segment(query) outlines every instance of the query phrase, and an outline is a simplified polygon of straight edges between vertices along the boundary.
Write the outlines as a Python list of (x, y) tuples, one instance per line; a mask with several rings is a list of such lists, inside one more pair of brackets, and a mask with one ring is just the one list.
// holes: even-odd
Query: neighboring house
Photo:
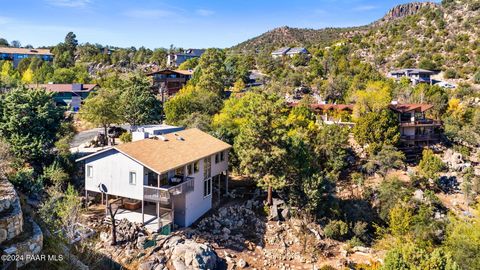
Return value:
[[(425, 116), (425, 112), (431, 109), (434, 105), (426, 104), (400, 104), (393, 102), (389, 106), (390, 109), (397, 114), (400, 134), (400, 148), (419, 148), (433, 144), (438, 143), (440, 138), (442, 123), (436, 120), (430, 119)], [(315, 111), (322, 121), (327, 124), (335, 124), (352, 126), (355, 124), (351, 121), (354, 104), (311, 104), (312, 111)], [(297, 106), (298, 103), (288, 103), (292, 107)]]
[(296, 47), (292, 48), (288, 47), (285, 47), (281, 48), (272, 52), (271, 54), (273, 58), (277, 58), (287, 56), (292, 57), (299, 54), (309, 54), (309, 52), (306, 48), (300, 47)]
[(415, 85), (419, 83), (425, 83), (432, 84), (432, 81), (431, 76), (436, 73), (434, 72), (429, 70), (419, 69), (398, 69), (400, 70), (396, 70), (389, 72), (389, 77), (399, 80), (404, 77), (405, 77), (409, 78), (413, 85)]
[(29, 88), (36, 89), (44, 89), (49, 92), (54, 92), (54, 99), (57, 105), (63, 106), (67, 106), (73, 111), (78, 111), (80, 108), (82, 103), (88, 96), (91, 92), (98, 88), (98, 84), (82, 84), (78, 83), (70, 84), (54, 84), (51, 83), (47, 84), (32, 84), (28, 85)]
[(285, 56), (286, 54), (290, 49), (289, 47), (285, 47), (281, 48), (272, 52), (271, 54), (273, 58), (279, 58)]
[(312, 104), (311, 106), (314, 111), (320, 116), (322, 121), (326, 124), (335, 124), (353, 126), (352, 118), (353, 106), (352, 104)]
[(440, 138), (440, 129), (442, 125), (440, 121), (427, 118), (426, 119), (425, 112), (431, 109), (434, 105), (426, 104), (399, 104), (394, 102), (390, 105), (390, 109), (396, 113), (398, 117), (400, 132), (400, 143), (405, 147), (424, 147), (439, 142)]
[(34, 49), (20, 48), (4, 47), (0, 47), (0, 60), (9, 60), (13, 62), (13, 66), (16, 67), (21, 60), (25, 58), (33, 57), (37, 57), (45, 61), (49, 62), (53, 61), (53, 54), (47, 49)]
[(300, 47), (294, 47), (296, 48), (292, 48), (286, 52), (286, 55), (291, 57), (295, 57), (293, 56), (301, 54), (308, 55), (309, 53), (309, 52), (306, 48)]
[(185, 129), (182, 127), (172, 126), (164, 124), (159, 124), (161, 125), (148, 125), (140, 126), (136, 127), (136, 130), (132, 132), (132, 141), (136, 141), (160, 135), (163, 135), (183, 130)]
[(148, 73), (147, 76), (152, 76), (153, 80), (153, 88), (158, 89), (158, 93), (163, 95), (164, 94), (168, 96), (174, 95), (176, 93), (182, 88), (193, 75), (193, 70), (180, 70), (164, 69), (154, 72)]
[(184, 62), (190, 59), (197, 58), (201, 56), (205, 51), (204, 49), (188, 49), (190, 50), (186, 50), (182, 53), (176, 53), (168, 54), (167, 57), (167, 66), (172, 67), (177, 67), (181, 65)]
[(115, 205), (119, 208), (116, 219), (126, 218), (133, 222), (141, 222), (151, 229), (168, 233), (173, 227), (182, 227), (189, 226), (211, 209), (213, 200), (223, 192), (228, 193), (228, 154), (230, 145), (212, 136), (197, 129), (190, 129), (116, 146), (76, 160), (83, 161), (85, 170), (85, 186), (87, 201), (89, 195), (102, 193), (102, 204), (104, 193), (106, 198), (105, 203)]

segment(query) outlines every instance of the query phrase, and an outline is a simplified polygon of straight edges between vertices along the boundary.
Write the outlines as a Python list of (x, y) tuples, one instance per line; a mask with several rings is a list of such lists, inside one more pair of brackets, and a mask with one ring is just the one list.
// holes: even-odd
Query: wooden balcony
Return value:
[(440, 135), (438, 134), (428, 134), (424, 135), (402, 135), (400, 138), (401, 141), (436, 141), (440, 140)]
[(440, 126), (442, 125), (441, 121), (434, 120), (430, 119), (421, 119), (423, 120), (408, 121), (404, 121), (400, 122), (400, 126), (403, 127), (413, 127), (430, 126)]
[[(171, 196), (179, 195), (188, 193), (194, 190), (194, 178), (190, 177), (181, 177), (180, 180), (182, 182), (176, 183), (171, 181), (171, 185), (166, 185), (159, 187), (144, 186), (144, 192), (143, 197), (145, 201), (158, 202), (165, 204), (170, 204), (171, 200)], [(171, 180), (175, 179), (179, 179), (179, 177), (172, 177)]]

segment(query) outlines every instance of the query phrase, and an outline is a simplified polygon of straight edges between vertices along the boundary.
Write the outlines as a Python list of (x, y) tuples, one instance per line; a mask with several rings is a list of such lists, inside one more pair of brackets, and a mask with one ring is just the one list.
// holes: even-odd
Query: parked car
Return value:
[(437, 85), (441, 87), (451, 89), (456, 88), (456, 86), (452, 84), (442, 81), (439, 82), (435, 85)]

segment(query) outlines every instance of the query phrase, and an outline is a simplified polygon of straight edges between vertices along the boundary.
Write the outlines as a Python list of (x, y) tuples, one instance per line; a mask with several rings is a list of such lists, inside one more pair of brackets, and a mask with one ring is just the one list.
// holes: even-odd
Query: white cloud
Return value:
[(85, 7), (91, 3), (93, 1), (91, 0), (45, 0), (50, 4), (56, 6), (65, 7), (78, 8)]
[(139, 19), (145, 18), (148, 19), (160, 18), (171, 17), (177, 15), (175, 12), (169, 10), (157, 9), (133, 9), (135, 10), (130, 10), (124, 13), (126, 16)]
[(211, 10), (203, 9), (197, 9), (196, 12), (198, 15), (203, 16), (210, 16), (214, 14), (215, 12)]
[(358, 6), (353, 9), (353, 10), (358, 11), (368, 11), (372, 10), (377, 9), (377, 6), (371, 5), (360, 5), (362, 6)]

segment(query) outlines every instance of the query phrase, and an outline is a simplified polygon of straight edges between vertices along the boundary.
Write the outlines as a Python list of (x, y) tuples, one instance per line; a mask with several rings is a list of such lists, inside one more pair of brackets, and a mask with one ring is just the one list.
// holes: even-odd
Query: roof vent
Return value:
[(184, 141), (185, 139), (182, 137), (177, 137), (176, 139), (180, 141)]

